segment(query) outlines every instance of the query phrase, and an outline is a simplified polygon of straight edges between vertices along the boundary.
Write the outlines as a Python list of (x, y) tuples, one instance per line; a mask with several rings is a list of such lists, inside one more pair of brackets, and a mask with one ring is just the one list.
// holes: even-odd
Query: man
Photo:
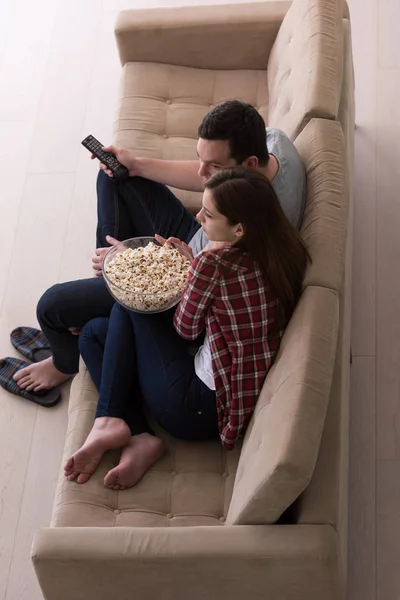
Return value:
[(131, 237), (159, 234), (165, 238), (175, 237), (189, 244), (195, 255), (205, 247), (208, 241), (199, 224), (166, 186), (192, 191), (202, 191), (204, 182), (220, 169), (240, 165), (259, 170), (271, 181), (287, 217), (296, 227), (300, 226), (306, 199), (306, 178), (304, 166), (293, 144), (282, 131), (271, 128), (266, 129), (264, 121), (255, 108), (238, 100), (230, 100), (218, 105), (207, 114), (199, 127), (197, 149), (198, 161), (170, 161), (135, 157), (129, 151), (113, 147), (105, 148), (115, 154), (120, 162), (128, 168), (130, 177), (122, 182), (113, 182), (111, 172), (102, 164), (97, 181), (98, 208), (97, 249), (92, 262), (96, 278), (58, 284), (47, 290), (38, 303), (37, 318), (53, 352), (52, 357), (18, 371), (14, 377), (20, 387), (30, 391), (38, 391), (51, 388), (63, 382), (78, 371), (79, 354), (77, 334), (91, 318), (108, 316), (114, 303), (102, 277), (102, 260), (109, 246)]

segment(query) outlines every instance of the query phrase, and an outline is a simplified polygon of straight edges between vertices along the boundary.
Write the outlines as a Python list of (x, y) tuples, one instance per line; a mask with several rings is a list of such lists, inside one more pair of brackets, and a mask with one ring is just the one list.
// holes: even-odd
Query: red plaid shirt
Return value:
[(229, 451), (233, 448), (238, 438), (244, 431), (251, 417), (265, 378), (277, 351), (283, 331), (274, 326), (276, 322), (278, 298), (266, 287), (260, 270), (248, 254), (234, 247), (227, 247), (219, 250), (201, 252), (192, 262), (185, 291), (174, 317), (175, 328), (180, 336), (188, 340), (195, 340), (204, 329), (209, 336), (216, 395), (219, 431), (223, 446)]

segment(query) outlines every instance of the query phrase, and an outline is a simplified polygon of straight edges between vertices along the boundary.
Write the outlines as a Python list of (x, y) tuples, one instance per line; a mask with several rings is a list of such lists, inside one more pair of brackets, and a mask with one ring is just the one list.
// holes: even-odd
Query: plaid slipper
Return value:
[(16, 348), (16, 350), (26, 358), (34, 362), (39, 362), (44, 360), (51, 356), (51, 351), (47, 340), (42, 331), (29, 327), (18, 327), (12, 331), (10, 337), (12, 345)]
[(38, 404), (45, 407), (51, 407), (58, 403), (61, 397), (60, 391), (58, 387), (53, 388), (49, 390), (45, 390), (38, 392), (29, 392), (19, 387), (13, 378), (16, 372), (25, 367), (29, 366), (29, 364), (21, 360), (12, 357), (8, 357), (0, 360), (0, 385), (5, 389), (11, 393)]

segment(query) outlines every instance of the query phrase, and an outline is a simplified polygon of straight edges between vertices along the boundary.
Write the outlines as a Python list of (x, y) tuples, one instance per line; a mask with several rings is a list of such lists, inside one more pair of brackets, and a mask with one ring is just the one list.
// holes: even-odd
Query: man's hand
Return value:
[[(96, 277), (102, 277), (103, 275), (102, 269), (103, 265), (103, 260), (105, 255), (109, 249), (109, 246), (104, 248), (97, 248), (94, 255), (92, 259), (92, 266)], [(106, 236), (107, 241), (112, 247), (120, 242), (114, 238), (110, 236)]]
[(82, 328), (76, 327), (71, 327), (67, 329), (71, 332), (69, 333), (71, 333), (76, 336), (79, 336), (82, 330)]
[(163, 245), (166, 243), (170, 244), (171, 246), (175, 248), (184, 256), (189, 260), (192, 261), (194, 257), (193, 252), (190, 246), (184, 242), (174, 237), (169, 237), (167, 240), (158, 234), (155, 234), (155, 237), (158, 242)]
[[(110, 152), (115, 155), (118, 161), (123, 165), (128, 168), (130, 176), (135, 176), (139, 175), (137, 163), (136, 159), (132, 153), (128, 150), (118, 148), (114, 146), (102, 147), (102, 150), (106, 152)], [(112, 171), (108, 169), (106, 165), (102, 163), (99, 163), (99, 168), (103, 170), (109, 177), (113, 177)], [(91, 159), (97, 158), (92, 154)]]

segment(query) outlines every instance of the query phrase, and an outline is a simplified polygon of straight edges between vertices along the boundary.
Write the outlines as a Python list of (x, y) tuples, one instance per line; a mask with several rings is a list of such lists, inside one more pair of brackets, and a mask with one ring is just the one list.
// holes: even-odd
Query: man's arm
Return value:
[[(135, 157), (130, 151), (112, 146), (102, 148), (107, 152), (111, 152), (116, 156), (120, 163), (128, 168), (130, 176), (139, 176), (160, 183), (180, 189), (190, 191), (202, 192), (204, 188), (202, 180), (198, 175), (199, 164), (197, 160), (189, 161), (169, 161), (160, 159), (144, 158)], [(112, 178), (113, 174), (104, 164), (100, 163), (100, 167)]]
[(204, 190), (203, 180), (198, 175), (199, 164), (197, 160), (191, 161), (171, 161), (158, 159), (144, 158), (135, 158), (136, 166), (133, 173), (150, 180), (183, 190), (201, 192)]

